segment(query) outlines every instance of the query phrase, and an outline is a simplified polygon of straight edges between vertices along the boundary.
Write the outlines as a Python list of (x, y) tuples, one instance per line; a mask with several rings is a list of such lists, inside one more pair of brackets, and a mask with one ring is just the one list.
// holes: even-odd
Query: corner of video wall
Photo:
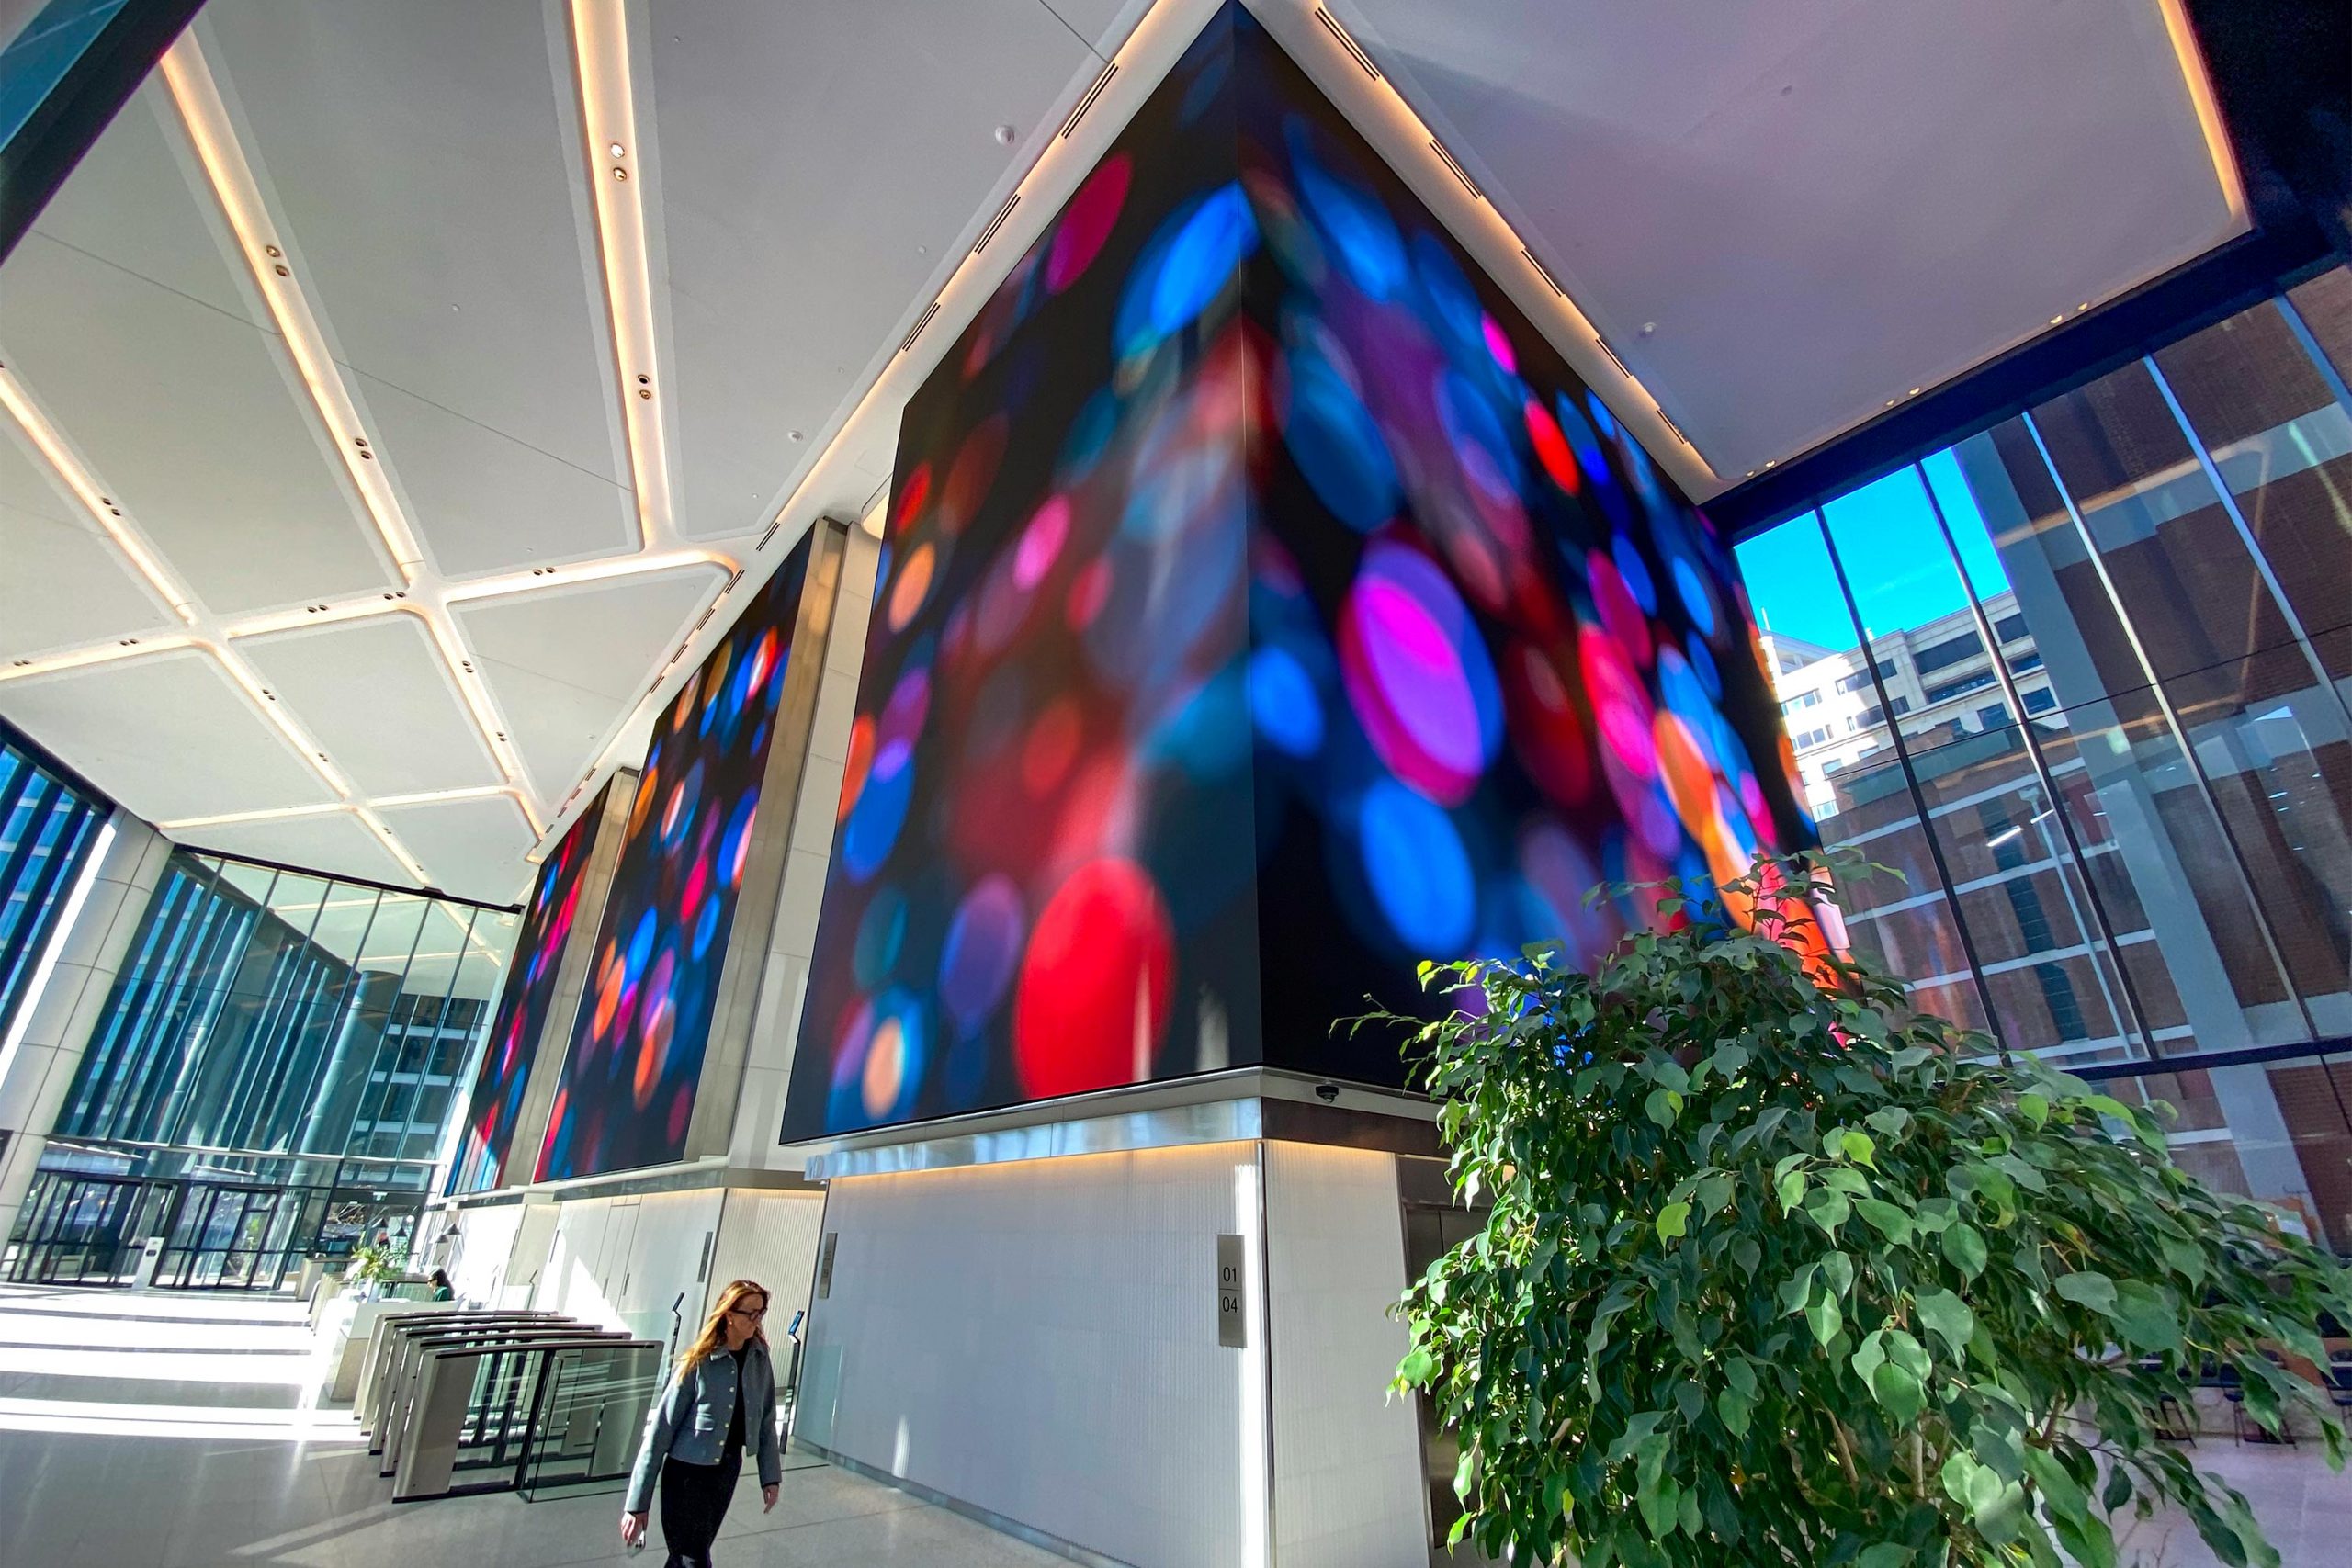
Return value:
[(1271, 408), (1249, 578), (1263, 1020), (1270, 1060), (1328, 1076), (1397, 1084), (1403, 1071), (1394, 1033), (1334, 1037), (1331, 1023), (1380, 1005), (1424, 1014), (1451, 1001), (1421, 995), (1413, 975), (1419, 960), (1507, 954), (1551, 940), (1588, 964), (1656, 912), (1631, 900), (1585, 904), (1594, 886), (1679, 876), (1718, 882), (1745, 873), (1757, 852), (1815, 842), (1744, 591), (1726, 544), (1508, 296), (1246, 12), (1239, 13), (1240, 167), (1264, 246), (1253, 306), (1268, 333)]
[(554, 1004), (558, 974), (586, 890), (583, 874), (594, 848), (613, 784), (608, 782), (542, 863), (526, 907), (450, 1168), (446, 1190), (456, 1195), (497, 1188), (512, 1147), (538, 1043)]
[(814, 535), (802, 539), (658, 720), (626, 819), (618, 861), (605, 905), (533, 1179), (558, 1180), (658, 1165), (682, 1159), (716, 1010), (762, 797)]
[(788, 1142), (1261, 1063), (1381, 1084), (1403, 1081), (1394, 1039), (1332, 1037), (1331, 1024), (1379, 1004), (1423, 1010), (1413, 965), (1555, 939), (1593, 958), (1644, 913), (1582, 900), (1600, 880), (1736, 874), (1758, 851), (1811, 841), (1735, 569), (1719, 539), (1537, 332), (1240, 6), (1227, 6), (1146, 103), (905, 409), (845, 789), (783, 1132)]

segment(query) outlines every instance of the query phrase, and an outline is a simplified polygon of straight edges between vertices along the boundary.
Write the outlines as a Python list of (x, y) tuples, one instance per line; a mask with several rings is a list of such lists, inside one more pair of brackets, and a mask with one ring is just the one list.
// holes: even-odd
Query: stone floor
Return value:
[[(571, 1564), (661, 1562), (659, 1540), (643, 1557), (626, 1556), (617, 1540), (617, 1492), (528, 1503), (508, 1494), (395, 1505), (348, 1413), (305, 1408), (302, 1392), (317, 1371), (298, 1309), (278, 1301), (0, 1288), (0, 1562), (34, 1565), (305, 1565), (309, 1568), (548, 1568)], [(1030, 1568), (1066, 1562), (912, 1496), (799, 1456), (791, 1456), (775, 1510), (763, 1515), (755, 1481), (747, 1476), (720, 1539), (716, 1560), (729, 1568)]]

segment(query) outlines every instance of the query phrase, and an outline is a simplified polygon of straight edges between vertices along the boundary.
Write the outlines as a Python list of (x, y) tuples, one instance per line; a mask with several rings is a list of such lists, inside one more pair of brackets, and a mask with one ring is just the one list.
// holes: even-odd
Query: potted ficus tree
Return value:
[(1435, 1263), (1399, 1304), (1412, 1337), (1396, 1388), (1424, 1391), (1460, 1441), (1461, 1539), (1523, 1564), (1788, 1564), (1794, 1568), (2116, 1562), (2110, 1516), (2163, 1503), (2183, 1511), (2225, 1563), (2278, 1562), (2243, 1497), (2161, 1440), (2210, 1365), (2234, 1368), (2251, 1419), (2274, 1430), (2299, 1408), (2340, 1468), (2341, 1433), (2331, 1403), (2309, 1377), (2323, 1311), (2352, 1322), (2346, 1271), (2252, 1203), (2216, 1194), (2171, 1164), (2153, 1117), (2035, 1062), (1987, 1060), (1992, 1043), (1912, 1011), (1898, 981), (1823, 942), (1835, 889), (1826, 861), (1764, 862), (1721, 891), (1663, 883), (1611, 892), (1657, 901), (1665, 928), (1627, 937), (1589, 975), (1544, 948), (1519, 958), (1423, 966), (1424, 983), (1483, 1001), (1412, 1032), (1462, 1195), (1491, 1203), (1482, 1232)]

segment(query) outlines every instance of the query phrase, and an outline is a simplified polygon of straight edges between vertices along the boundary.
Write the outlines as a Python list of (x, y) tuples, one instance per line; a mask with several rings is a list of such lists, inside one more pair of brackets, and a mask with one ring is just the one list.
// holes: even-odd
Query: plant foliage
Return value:
[(1618, 890), (1656, 898), (1666, 929), (1631, 935), (1589, 976), (1544, 947), (1516, 960), (1422, 965), (1425, 986), (1483, 994), (1484, 1012), (1413, 1025), (1460, 1195), (1493, 1204), (1481, 1234), (1435, 1262), (1400, 1304), (1412, 1338), (1395, 1387), (1425, 1391), (1461, 1441), (1462, 1536), (1522, 1563), (1897, 1566), (1902, 1564), (2114, 1563), (2110, 1515), (2162, 1501), (2182, 1509), (2225, 1563), (2277, 1563), (2241, 1495), (2157, 1439), (2168, 1399), (2185, 1411), (2205, 1366), (2234, 1367), (2252, 1418), (2274, 1430), (2292, 1405), (2308, 1412), (2339, 1468), (2342, 1434), (2328, 1398), (2280, 1359), (2325, 1364), (2315, 1326), (2323, 1310), (2352, 1322), (2346, 1272), (2251, 1203), (2214, 1194), (2171, 1163), (2152, 1117), (2038, 1063), (1983, 1060), (1990, 1043), (1911, 1011), (1900, 983), (1870, 965), (1829, 955), (1815, 915), (1833, 895), (1828, 862), (1810, 856), (1758, 864), (1723, 891), (1666, 883)]

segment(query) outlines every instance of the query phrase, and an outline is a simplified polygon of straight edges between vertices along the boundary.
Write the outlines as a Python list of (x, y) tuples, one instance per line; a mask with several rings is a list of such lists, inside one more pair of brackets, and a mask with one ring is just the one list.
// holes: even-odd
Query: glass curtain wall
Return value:
[(266, 1154), (430, 1162), (436, 1150), (454, 1089), (469, 1071), (513, 943), (514, 913), (178, 850), (169, 859), (52, 1131), (56, 1138)]
[(2265, 1200), (2343, 1252), (2352, 1246), (2352, 274), (2336, 269), (1749, 540), (1739, 552), (1823, 841), (1854, 845), (1903, 876), (1866, 878), (1850, 890), (1855, 944), (1911, 979), (1917, 1005), (2177, 1110), (2175, 1157), (2214, 1185)]
[(112, 808), (108, 800), (82, 789), (45, 763), (10, 730), (0, 725), (0, 1039), (6, 1039), (54, 931), (58, 918)]

